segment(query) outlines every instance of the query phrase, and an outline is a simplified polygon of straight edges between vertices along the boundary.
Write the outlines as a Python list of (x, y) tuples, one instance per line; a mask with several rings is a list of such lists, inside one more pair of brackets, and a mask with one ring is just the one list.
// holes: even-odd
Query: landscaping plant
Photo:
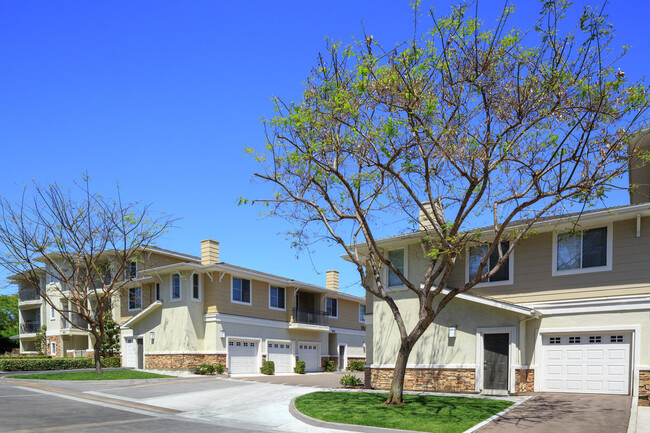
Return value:
[(340, 384), (345, 386), (346, 387), (354, 387), (358, 386), (362, 384), (361, 380), (355, 376), (351, 374), (346, 374), (340, 378)]
[(266, 375), (274, 375), (275, 372), (274, 361), (264, 361), (263, 364), (262, 369), (262, 373)]
[(305, 361), (296, 361), (296, 363), (295, 372), (299, 374), (305, 374), (305, 370), (306, 366)]
[(330, 360), (329, 359), (326, 363), (325, 368), (327, 372), (334, 372), (335, 370), (335, 365), (334, 361)]
[(360, 361), (350, 361), (348, 369), (351, 371), (363, 371), (364, 369), (364, 362)]

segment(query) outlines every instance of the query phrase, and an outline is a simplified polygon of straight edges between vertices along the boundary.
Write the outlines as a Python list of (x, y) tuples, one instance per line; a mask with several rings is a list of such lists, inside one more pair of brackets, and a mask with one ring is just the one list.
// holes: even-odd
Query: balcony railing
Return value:
[(328, 326), (328, 318), (327, 313), (323, 311), (311, 310), (299, 308), (293, 308), (293, 314), (294, 322), (299, 323)]
[(77, 314), (71, 313), (68, 320), (62, 317), (61, 318), (61, 329), (78, 329), (72, 325), (76, 325), (84, 329), (88, 328), (88, 323), (79, 316)]
[(34, 289), (22, 289), (24, 290), (19, 290), (19, 301), (21, 302), (39, 300), (41, 298), (38, 291)]
[(28, 322), (20, 324), (20, 334), (21, 334), (37, 333), (41, 326), (41, 322)]

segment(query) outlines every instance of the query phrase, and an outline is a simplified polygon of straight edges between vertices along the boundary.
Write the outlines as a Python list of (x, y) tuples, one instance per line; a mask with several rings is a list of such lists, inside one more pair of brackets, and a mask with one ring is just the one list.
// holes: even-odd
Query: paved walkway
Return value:
[(650, 406), (639, 406), (637, 416), (637, 428), (636, 433), (650, 433)]
[(501, 418), (480, 429), (479, 433), (565, 433), (627, 433), (631, 404), (631, 396), (610, 396), (606, 395), (535, 393), (532, 398), (507, 413)]

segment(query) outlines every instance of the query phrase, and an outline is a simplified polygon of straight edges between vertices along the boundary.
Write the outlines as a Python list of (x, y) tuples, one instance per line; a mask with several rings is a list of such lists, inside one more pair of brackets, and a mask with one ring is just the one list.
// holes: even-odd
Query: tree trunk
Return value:
[(407, 362), (413, 346), (402, 343), (397, 358), (395, 365), (393, 377), (392, 379), (390, 392), (388, 398), (384, 403), (386, 405), (399, 405), (404, 404), (403, 397), (403, 393), (405, 373)]
[(101, 362), (101, 340), (97, 339), (96, 340), (93, 346), (94, 348), (94, 357), (96, 374), (97, 374), (101, 375), (103, 372)]

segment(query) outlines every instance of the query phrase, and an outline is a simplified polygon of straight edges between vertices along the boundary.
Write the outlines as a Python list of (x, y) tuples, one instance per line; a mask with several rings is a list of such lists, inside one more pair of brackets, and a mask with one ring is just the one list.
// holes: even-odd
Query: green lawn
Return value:
[(404, 395), (407, 404), (399, 406), (386, 406), (381, 403), (387, 399), (387, 394), (347, 392), (317, 392), (299, 397), (295, 402), (296, 409), (306, 415), (323, 421), (360, 425), (441, 433), (455, 433), (462, 432), (512, 405), (510, 401), (462, 397), (422, 396)]
[(93, 371), (70, 372), (35, 374), (13, 375), (9, 378), (30, 379), (55, 380), (111, 380), (134, 379), (170, 378), (175, 377), (176, 376), (171, 376), (145, 372), (130, 370), (104, 370), (102, 375), (98, 375)]

